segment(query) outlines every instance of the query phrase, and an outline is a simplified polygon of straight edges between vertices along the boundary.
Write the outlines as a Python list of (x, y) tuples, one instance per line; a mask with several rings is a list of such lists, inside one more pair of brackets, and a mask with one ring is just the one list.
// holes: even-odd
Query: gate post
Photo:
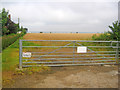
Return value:
[(19, 40), (19, 69), (22, 69), (22, 40)]
[[(73, 64), (75, 60), (74, 54), (75, 52), (75, 47), (73, 47)], [(75, 46), (75, 41), (73, 41), (73, 46)]]
[(119, 40), (116, 45), (116, 64), (119, 64)]

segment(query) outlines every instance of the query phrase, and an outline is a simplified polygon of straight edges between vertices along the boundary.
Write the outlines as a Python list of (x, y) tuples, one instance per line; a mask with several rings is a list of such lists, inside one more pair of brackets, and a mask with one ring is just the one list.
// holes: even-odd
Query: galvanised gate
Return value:
[(119, 56), (120, 54), (119, 47), (120, 49), (119, 45), (120, 41), (96, 41), (72, 40), (20, 40), (19, 43), (19, 66), (20, 68), (24, 67), (39, 66), (63, 66), (80, 65), (94, 65), (111, 64), (118, 64), (120, 59)]

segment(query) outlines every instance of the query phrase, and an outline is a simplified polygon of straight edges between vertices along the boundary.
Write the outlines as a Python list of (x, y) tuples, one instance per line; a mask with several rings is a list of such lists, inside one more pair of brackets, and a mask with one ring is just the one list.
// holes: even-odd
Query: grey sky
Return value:
[(28, 28), (30, 32), (38, 32), (42, 31), (49, 32), (72, 32), (102, 32), (107, 31), (109, 30), (108, 26), (112, 24), (112, 22), (118, 20), (118, 1), (120, 0), (19, 0), (21, 1), (15, 0), (2, 0), (2, 7), (6, 8), (8, 10), (12, 17), (12, 20), (16, 22), (18, 17), (20, 18), (20, 25), (21, 25)]

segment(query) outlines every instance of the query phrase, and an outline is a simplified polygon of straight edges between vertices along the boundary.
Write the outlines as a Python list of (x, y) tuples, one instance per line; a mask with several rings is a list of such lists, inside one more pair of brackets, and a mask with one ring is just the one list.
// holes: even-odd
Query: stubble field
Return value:
[[(93, 35), (97, 33), (29, 33), (27, 34), (23, 37), (23, 38), (27, 40), (90, 40), (92, 36)], [(99, 35), (99, 33), (96, 34)]]

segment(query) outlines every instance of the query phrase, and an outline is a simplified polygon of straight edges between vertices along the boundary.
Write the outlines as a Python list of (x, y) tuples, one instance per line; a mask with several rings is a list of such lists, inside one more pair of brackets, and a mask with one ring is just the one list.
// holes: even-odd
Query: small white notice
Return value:
[(78, 48), (77, 46), (77, 53), (86, 53), (87, 51), (87, 47), (83, 46), (79, 46)]
[(23, 52), (22, 56), (25, 57), (31, 57), (31, 53), (29, 52)]

